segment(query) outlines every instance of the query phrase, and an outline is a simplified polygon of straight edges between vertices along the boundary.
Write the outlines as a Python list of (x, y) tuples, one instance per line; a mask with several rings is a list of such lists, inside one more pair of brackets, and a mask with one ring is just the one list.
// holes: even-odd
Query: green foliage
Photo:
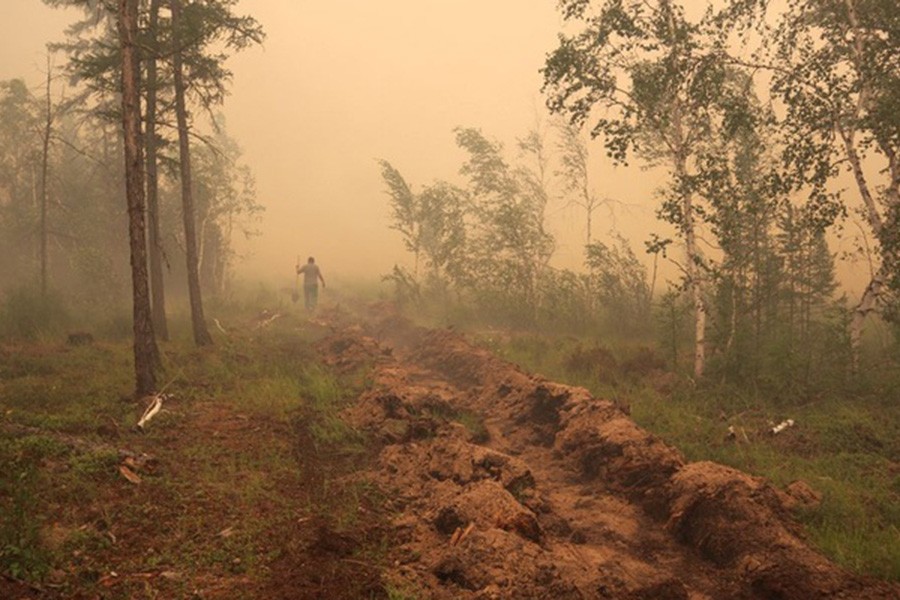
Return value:
[(115, 450), (109, 449), (97, 449), (99, 450), (88, 451), (74, 456), (70, 463), (75, 475), (82, 479), (93, 480), (113, 477), (116, 472), (116, 466), (120, 460), (118, 454)]
[(398, 265), (394, 265), (392, 272), (383, 276), (383, 281), (389, 282), (393, 282), (395, 300), (400, 308), (419, 307), (422, 297), (420, 286), (413, 274), (403, 267)]
[(302, 385), (296, 376), (275, 374), (252, 379), (241, 385), (240, 404), (242, 408), (263, 415), (267, 415), (280, 420), (285, 420), (303, 405), (302, 392)]
[(539, 298), (536, 321), (539, 327), (546, 330), (560, 332), (592, 331), (597, 328), (598, 319), (594, 309), (596, 305), (591, 295), (590, 281), (588, 276), (568, 270), (548, 269), (540, 277), (538, 290)]
[(541, 178), (522, 166), (512, 168), (502, 154), (502, 145), (487, 138), (478, 129), (460, 128), (456, 130), (457, 145), (468, 152), (468, 158), (459, 171), (469, 179), (468, 191), (473, 205), (474, 223), (468, 253), (471, 271), (471, 283), (469, 290), (482, 310), (491, 312), (495, 318), (522, 325), (533, 323), (535, 310), (538, 304), (537, 289), (555, 245), (554, 240), (545, 230), (544, 215), (547, 198)]
[[(217, 120), (216, 134), (204, 144), (197, 147), (192, 154), (192, 176), (200, 245), (201, 279), (215, 295), (221, 297), (226, 293), (237, 254), (233, 247), (233, 237), (237, 232), (244, 238), (249, 238), (259, 233), (255, 228), (265, 208), (257, 202), (255, 180), (249, 168), (240, 162), (242, 153), (236, 141), (229, 137), (224, 128), (224, 118), (220, 116)], [(168, 213), (167, 229), (177, 230), (176, 223), (180, 215)]]
[(690, 306), (688, 300), (680, 290), (670, 289), (661, 298), (655, 310), (655, 314), (657, 337), (659, 347), (667, 359), (672, 368), (677, 370), (685, 365), (690, 364), (690, 360), (682, 357), (689, 350), (693, 335), (690, 314)]
[[(415, 193), (396, 168), (381, 160), (382, 173), (393, 210), (393, 228), (400, 232), (407, 250), (413, 254), (413, 269), (397, 265), (385, 279), (394, 283), (396, 296), (401, 305), (439, 314), (442, 322), (453, 322), (462, 317), (484, 323), (498, 323), (515, 327), (577, 331), (614, 328), (617, 335), (627, 335), (646, 328), (649, 294), (645, 271), (624, 239), (618, 237), (614, 246), (599, 243), (590, 250), (588, 265), (597, 272), (593, 278), (570, 271), (555, 269), (548, 265), (556, 243), (545, 227), (545, 211), (550, 197), (545, 179), (548, 158), (543, 137), (535, 130), (518, 143), (522, 162), (512, 165), (504, 155), (502, 145), (485, 137), (478, 129), (456, 129), (457, 144), (469, 153), (460, 170), (469, 180), (465, 190), (440, 181)], [(426, 267), (424, 275), (419, 273), (422, 263)]]
[[(405, 246), (414, 256), (414, 266), (412, 271), (400, 266), (395, 266), (393, 272), (384, 278), (394, 282), (398, 301), (402, 304), (413, 302), (417, 304), (423, 300), (430, 300), (446, 304), (450, 284), (462, 286), (468, 275), (468, 267), (466, 259), (465, 196), (461, 190), (442, 181), (425, 188), (420, 193), (414, 193), (397, 170), (386, 161), (381, 160), (382, 177), (387, 186), (393, 213), (392, 228), (400, 232)], [(424, 277), (420, 275), (420, 261), (427, 270)]]
[(9, 503), (3, 501), (3, 506), (5, 518), (0, 526), (0, 569), (14, 577), (29, 580), (38, 580), (46, 574), (50, 567), (50, 557), (40, 544), (40, 531), (38, 525), (31, 517), (33, 506), (33, 499), (26, 490), (26, 482), (22, 481), (22, 489), (13, 494)]
[[(126, 225), (122, 211), (124, 173), (120, 135), (120, 63), (114, 5), (76, 0), (46, 0), (51, 6), (79, 8), (82, 17), (67, 30), (67, 41), (51, 46), (67, 55), (66, 71), (72, 88), (64, 95), (71, 99), (55, 108), (48, 165), (54, 192), (48, 218), (50, 239), (49, 278), (54, 288), (65, 292), (67, 306), (90, 322), (99, 322), (129, 304), (131, 288)], [(200, 226), (199, 235), (204, 284), (217, 294), (226, 293), (235, 257), (232, 235), (251, 234), (261, 208), (256, 202), (254, 181), (247, 168), (239, 162), (240, 150), (226, 135), (222, 119), (214, 114), (215, 107), (223, 102), (231, 76), (225, 64), (229, 54), (263, 40), (262, 27), (251, 17), (235, 15), (235, 0), (184, 3), (180, 35), (191, 43), (180, 49), (189, 75), (188, 96), (213, 122), (213, 134), (202, 139), (194, 149), (194, 187)], [(38, 247), (39, 215), (34, 204), (41, 191), (33, 174), (40, 172), (40, 141), (38, 131), (44, 110), (19, 79), (0, 83), (0, 193), (7, 199), (0, 208), (0, 256), (16, 256), (15, 260), (0, 259), (0, 293), (34, 279), (38, 269), (36, 254), (22, 249)], [(151, 3), (141, 2), (140, 47), (145, 61), (153, 58), (159, 66), (157, 123), (174, 122), (172, 90), (172, 25), (167, 10), (152, 32), (147, 12)], [(170, 140), (160, 136), (163, 234), (162, 250), (174, 283), (183, 280), (182, 241), (175, 233), (182, 228), (181, 214), (170, 200), (177, 182)], [(176, 283), (169, 290), (181, 291)]]
[(600, 305), (604, 314), (605, 329), (620, 335), (639, 335), (648, 333), (647, 327), (650, 323), (650, 291), (646, 269), (637, 259), (624, 237), (618, 236), (616, 246), (609, 246), (601, 242), (594, 242), (586, 247), (586, 261), (589, 271), (591, 294)]

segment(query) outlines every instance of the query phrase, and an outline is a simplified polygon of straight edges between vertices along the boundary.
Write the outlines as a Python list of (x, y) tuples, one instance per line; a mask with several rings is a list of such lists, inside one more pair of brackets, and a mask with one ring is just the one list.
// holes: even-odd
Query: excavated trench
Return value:
[(523, 372), (451, 331), (416, 328), (400, 318), (381, 315), (369, 319), (366, 325), (345, 327), (321, 342), (322, 355), (339, 370), (373, 365), (373, 386), (343, 415), (355, 427), (369, 432), (382, 444), (376, 467), (363, 475), (381, 488), (394, 514), (392, 562), (383, 578), (396, 589), (412, 589), (427, 598), (662, 599), (900, 599), (900, 586), (848, 574), (808, 546), (790, 512), (792, 498), (762, 479), (710, 462), (687, 463), (678, 451), (642, 429), (610, 402), (593, 397), (586, 389), (558, 384)]

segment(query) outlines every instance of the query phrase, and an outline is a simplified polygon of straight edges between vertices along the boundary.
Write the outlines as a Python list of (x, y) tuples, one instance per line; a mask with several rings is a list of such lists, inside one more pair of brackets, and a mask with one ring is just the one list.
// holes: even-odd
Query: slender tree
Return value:
[(599, 207), (606, 203), (597, 194), (593, 187), (589, 173), (590, 157), (588, 147), (582, 136), (580, 129), (569, 122), (563, 120), (559, 122), (557, 128), (559, 135), (558, 149), (560, 153), (561, 167), (558, 174), (562, 179), (564, 188), (569, 197), (569, 203), (579, 207), (584, 210), (585, 220), (585, 246), (591, 246), (592, 240), (594, 214)]
[(401, 233), (404, 245), (414, 258), (414, 271), (410, 275), (398, 267), (390, 278), (410, 291), (421, 290), (420, 263), (427, 269), (425, 277), (430, 289), (443, 296), (450, 282), (459, 289), (467, 284), (465, 260), (466, 247), (465, 210), (466, 195), (463, 191), (445, 182), (438, 182), (415, 194), (397, 169), (384, 159), (379, 162), (394, 216), (390, 227)]
[(219, 118), (219, 127), (210, 145), (201, 145), (192, 153), (193, 165), (192, 172), (198, 221), (198, 242), (199, 268), (201, 279), (213, 293), (222, 294), (226, 291), (229, 270), (234, 254), (232, 247), (232, 236), (238, 232), (249, 238), (257, 233), (254, 225), (264, 208), (256, 202), (255, 181), (249, 169), (240, 163), (241, 151), (236, 142), (228, 136), (223, 127), (223, 119)]
[(153, 329), (148, 278), (144, 213), (144, 181), (142, 147), (140, 99), (140, 65), (137, 45), (138, 29), (138, 0), (118, 0), (118, 26), (121, 54), (122, 122), (124, 138), (126, 184), (133, 293), (133, 314), (134, 354), (136, 378), (136, 395), (150, 394), (156, 387), (155, 369), (159, 359)]
[(551, 195), (549, 189), (550, 182), (549, 173), (550, 156), (541, 123), (538, 119), (533, 129), (523, 138), (518, 140), (518, 148), (523, 161), (515, 171), (521, 192), (526, 198), (533, 230), (538, 243), (529, 244), (532, 254), (533, 274), (531, 295), (533, 299), (532, 306), (535, 322), (541, 309), (541, 290), (548, 276), (550, 259), (555, 250), (555, 240), (547, 230), (546, 217)]
[[(41, 217), (34, 211), (40, 206), (38, 173), (41, 150), (40, 136), (35, 134), (42, 128), (40, 114), (36, 109), (39, 102), (31, 93), (21, 78), (0, 82), (0, 195), (3, 199), (0, 203), (0, 224), (3, 228), (0, 234), (0, 249), (5, 257), (21, 255), (22, 248), (31, 246), (34, 233), (40, 229), (34, 225)], [(34, 278), (33, 268), (40, 269), (40, 262), (0, 260), (2, 267), (0, 278), (6, 283), (25, 277)], [(27, 255), (39, 259), (40, 251)]]
[(159, 90), (158, 65), (160, 50), (159, 42), (160, 28), (159, 22), (160, 0), (150, 0), (148, 20), (148, 47), (143, 55), (146, 68), (146, 130), (145, 134), (146, 164), (147, 209), (150, 277), (154, 329), (160, 339), (168, 340), (169, 336), (165, 304), (165, 288), (163, 268), (163, 253), (160, 226), (157, 121), (158, 117), (157, 103)]
[(52, 65), (49, 53), (47, 59), (47, 69), (45, 85), (44, 124), (42, 135), (41, 172), (40, 221), (40, 286), (42, 298), (46, 298), (48, 282), (48, 242), (49, 234), (48, 219), (50, 147), (54, 118), (51, 96)]
[(207, 345), (212, 343), (203, 312), (202, 295), (199, 277), (199, 264), (191, 172), (190, 143), (185, 93), (181, 24), (182, 5), (180, 0), (170, 0), (172, 14), (173, 70), (174, 93), (179, 145), (179, 163), (181, 187), (182, 209), (187, 267), (188, 284), (194, 340), (197, 345)]

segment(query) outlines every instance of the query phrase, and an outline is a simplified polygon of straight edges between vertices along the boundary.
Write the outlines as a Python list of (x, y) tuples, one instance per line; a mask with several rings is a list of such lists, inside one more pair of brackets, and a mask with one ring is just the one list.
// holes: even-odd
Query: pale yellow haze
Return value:
[[(267, 208), (258, 228), (262, 235), (237, 246), (246, 256), (237, 266), (241, 279), (262, 279), (276, 285), (291, 285), (296, 257), (315, 256), (329, 283), (379, 279), (394, 263), (407, 261), (398, 233), (389, 229), (390, 210), (376, 159), (391, 161), (415, 188), (441, 179), (459, 182), (458, 170), (465, 156), (454, 144), (454, 127), (476, 127), (504, 144), (513, 159), (516, 137), (523, 137), (539, 118), (547, 126), (539, 71), (562, 25), (554, 0), (241, 0), (236, 12), (255, 16), (268, 34), (264, 44), (234, 56), (229, 65), (235, 76), (224, 109), (229, 134), (238, 141), (256, 178), (259, 202)], [(63, 39), (63, 29), (78, 13), (47, 8), (38, 0), (0, 0), (0, 79), (23, 77), (35, 87), (41, 80), (46, 42)], [(596, 191), (621, 203), (614, 220), (603, 210), (595, 218), (594, 238), (603, 240), (613, 226), (629, 237), (640, 256), (650, 231), (667, 232), (654, 218), (653, 191), (664, 182), (664, 174), (611, 168), (597, 143), (592, 145)], [(548, 210), (558, 246), (554, 264), (577, 268), (584, 238), (582, 214), (555, 198)]]

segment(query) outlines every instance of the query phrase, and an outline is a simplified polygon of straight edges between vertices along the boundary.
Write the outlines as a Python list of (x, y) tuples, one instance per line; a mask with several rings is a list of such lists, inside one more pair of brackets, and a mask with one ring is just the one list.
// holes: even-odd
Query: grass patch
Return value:
[[(190, 324), (173, 319), (173, 341), (160, 345), (165, 369), (158, 379), (172, 397), (143, 434), (132, 429), (144, 407), (129, 398), (134, 385), (131, 348), (127, 341), (98, 336), (94, 344), (72, 347), (53, 341), (19, 341), (0, 346), (0, 530), (0, 572), (34, 583), (46, 583), (49, 576), (62, 596), (126, 598), (139, 597), (188, 597), (195, 588), (232, 581), (231, 597), (285, 597), (283, 592), (268, 593), (274, 572), (286, 560), (286, 571), (297, 570), (307, 552), (309, 519), (325, 520), (344, 532), (370, 528), (382, 501), (375, 489), (349, 476), (358, 468), (368, 440), (344, 424), (339, 414), (368, 383), (365, 371), (340, 377), (319, 362), (312, 343), (324, 333), (300, 318), (288, 314), (263, 330), (254, 329), (252, 314), (218, 315), (230, 335), (217, 335), (215, 347), (195, 348), (186, 330)], [(119, 472), (121, 449), (153, 456), (155, 466), (140, 472), (141, 484), (129, 483)], [(356, 553), (377, 564), (391, 546), (374, 534), (360, 537)]]

